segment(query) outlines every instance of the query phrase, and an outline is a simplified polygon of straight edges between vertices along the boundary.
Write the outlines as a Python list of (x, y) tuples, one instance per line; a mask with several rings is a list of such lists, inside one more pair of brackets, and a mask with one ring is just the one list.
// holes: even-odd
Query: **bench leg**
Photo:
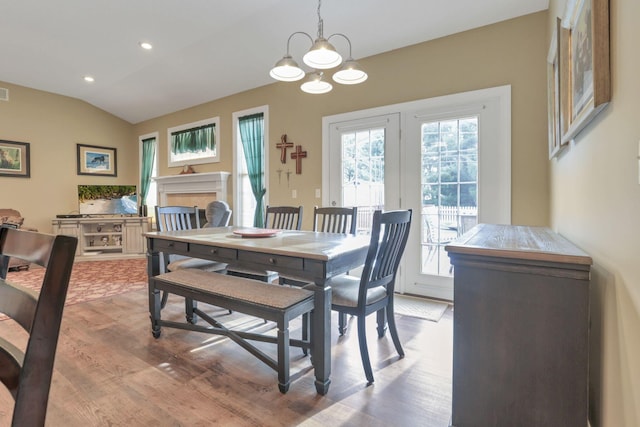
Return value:
[(288, 391), (290, 385), (289, 366), (290, 361), (289, 356), (289, 324), (281, 318), (278, 322), (277, 341), (278, 365), (278, 384), (280, 392), (284, 394)]
[(159, 338), (161, 331), (160, 325), (159, 324), (161, 308), (161, 298), (160, 291), (157, 289), (150, 282), (149, 287), (149, 306), (150, 318), (151, 322), (152, 334), (155, 338)]
[(193, 300), (189, 298), (185, 298), (185, 306), (186, 320), (187, 322), (192, 324), (196, 324), (198, 319), (197, 316), (194, 311), (197, 307), (197, 301)]
[[(309, 313), (304, 313), (302, 317), (302, 341), (308, 342), (309, 340), (309, 333), (311, 325), (310, 317)], [(304, 347), (302, 349), (304, 355), (307, 356), (308, 354), (308, 349)]]

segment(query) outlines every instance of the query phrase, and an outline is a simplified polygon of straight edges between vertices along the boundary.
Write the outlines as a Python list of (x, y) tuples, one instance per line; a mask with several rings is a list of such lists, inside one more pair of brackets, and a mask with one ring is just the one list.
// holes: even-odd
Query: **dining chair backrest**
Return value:
[(316, 207), (314, 209), (314, 216), (313, 231), (348, 234), (356, 234), (357, 220), (357, 207), (348, 208), (348, 207)]
[(157, 229), (162, 232), (167, 231), (186, 230), (196, 228), (200, 228), (200, 219), (197, 206), (190, 207), (188, 206), (156, 206), (155, 209), (156, 213)]
[(366, 305), (368, 290), (379, 286), (385, 286), (387, 290), (387, 295), (393, 295), (396, 275), (408, 239), (411, 223), (412, 209), (383, 212), (379, 210), (374, 211), (370, 244), (361, 277), (358, 301), (358, 305)]
[(300, 230), (302, 225), (302, 221), (303, 207), (301, 206), (296, 207), (290, 206), (267, 206), (266, 208), (265, 227), (275, 229), (296, 230)]
[[(56, 351), (64, 307), (78, 241), (76, 237), (53, 235), (2, 227), (0, 231), (0, 312), (15, 321), (29, 334), (25, 348), (21, 335), (14, 345), (10, 336), (0, 338), (0, 380), (9, 391), (15, 402), (13, 411), (12, 426), (44, 426)], [(46, 268), (39, 293), (6, 281), (10, 257), (15, 257)]]
[(206, 222), (203, 227), (205, 228), (214, 227), (224, 227), (228, 225), (231, 217), (232, 211), (227, 203), (223, 201), (213, 201), (208, 204), (205, 211)]

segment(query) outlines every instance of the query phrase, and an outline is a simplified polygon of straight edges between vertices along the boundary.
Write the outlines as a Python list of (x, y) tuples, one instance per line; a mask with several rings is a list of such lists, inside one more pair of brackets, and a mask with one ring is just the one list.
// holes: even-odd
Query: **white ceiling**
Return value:
[[(0, 80), (81, 99), (130, 122), (134, 123), (274, 82), (267, 74), (273, 64), (285, 54), (287, 37), (294, 31), (305, 31), (315, 38), (317, 31), (317, 1), (310, 0), (0, 0)], [(361, 58), (534, 12), (547, 9), (550, 0), (324, 0), (321, 10), (325, 37), (336, 32), (345, 34), (351, 39), (354, 59)], [(307, 38), (297, 37), (291, 42), (291, 55), (301, 64), (301, 57), (311, 44)], [(337, 50), (345, 56), (348, 48), (343, 38), (331, 39)], [(143, 40), (153, 43), (153, 51), (143, 51), (137, 44)], [(92, 75), (97, 80), (90, 84), (83, 81), (83, 75)]]

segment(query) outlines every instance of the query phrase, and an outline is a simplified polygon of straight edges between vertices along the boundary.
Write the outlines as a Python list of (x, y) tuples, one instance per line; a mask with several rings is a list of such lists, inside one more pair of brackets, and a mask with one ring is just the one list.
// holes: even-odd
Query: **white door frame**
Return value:
[[(479, 191), (478, 199), (483, 208), (478, 211), (478, 221), (507, 224), (511, 224), (511, 86), (502, 86), (392, 105), (377, 107), (369, 109), (323, 117), (322, 122), (322, 183), (323, 205), (330, 203), (329, 182), (331, 167), (330, 142), (330, 126), (337, 123), (364, 119), (371, 117), (399, 113), (401, 120), (401, 133), (399, 149), (401, 158), (406, 160), (410, 153), (406, 152), (407, 146), (406, 142), (408, 121), (412, 117), (430, 112), (446, 113), (452, 108), (460, 108), (465, 105), (492, 103), (496, 108), (490, 109), (499, 123), (498, 129), (494, 129), (496, 137), (491, 147), (479, 148), (479, 164), (488, 159), (496, 161), (496, 166), (479, 168), (479, 180), (491, 183), (491, 193)], [(406, 208), (408, 204), (402, 200), (409, 200), (409, 196), (406, 192), (406, 181), (411, 178), (400, 173), (400, 208)], [(447, 290), (430, 290), (431, 296), (444, 299), (453, 300), (452, 286)], [(396, 289), (400, 292), (406, 292), (406, 277), (403, 273), (406, 256), (402, 264)]]

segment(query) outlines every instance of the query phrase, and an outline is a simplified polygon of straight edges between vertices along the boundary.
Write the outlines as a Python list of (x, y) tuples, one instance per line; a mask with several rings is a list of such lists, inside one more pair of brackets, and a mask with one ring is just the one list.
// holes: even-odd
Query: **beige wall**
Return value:
[[(134, 125), (129, 124), (82, 101), (0, 82), (10, 90), (10, 102), (0, 102), (0, 139), (30, 142), (32, 154), (32, 179), (0, 178), (0, 185), (11, 189), (0, 205), (19, 209), (31, 225), (50, 232), (50, 219), (57, 214), (77, 210), (75, 191), (77, 183), (124, 184), (138, 182), (138, 136), (157, 131), (160, 136), (160, 175), (178, 174), (179, 168), (167, 168), (166, 145), (166, 128), (220, 115), (221, 123), (221, 163), (195, 166), (197, 171), (232, 170), (231, 125), (232, 112), (269, 104), (270, 114), (270, 162), (269, 203), (274, 204), (303, 204), (308, 211), (321, 201), (315, 198), (313, 189), (321, 187), (321, 121), (323, 116), (466, 91), (508, 84), (512, 85), (512, 221), (519, 224), (544, 225), (549, 222), (548, 187), (545, 136), (545, 65), (540, 59), (546, 55), (546, 13), (542, 12), (361, 60), (369, 75), (369, 80), (362, 85), (351, 87), (337, 85), (330, 94), (315, 96), (304, 94), (295, 83), (276, 83)], [(76, 171), (76, 142), (118, 148), (118, 178), (77, 176)], [(275, 145), (283, 133), (308, 152), (301, 175), (292, 174), (288, 188), (285, 179), (279, 185), (276, 170), (281, 167)], [(291, 199), (291, 189), (298, 189), (298, 199)], [(307, 215), (304, 227), (311, 228), (311, 222)], [(211, 84), (224, 84), (212, 76)], [(285, 168), (295, 169), (289, 159)]]
[[(322, 116), (508, 84), (512, 85), (512, 221), (517, 224), (544, 225), (549, 224), (548, 185), (548, 163), (546, 155), (546, 39), (546, 11), (361, 60), (369, 75), (369, 80), (364, 84), (348, 87), (335, 84), (333, 92), (323, 95), (308, 95), (299, 90), (299, 83), (276, 83), (144, 122), (134, 126), (137, 135), (158, 131), (160, 135), (160, 175), (177, 174), (181, 169), (167, 167), (166, 131), (169, 127), (220, 115), (222, 147), (220, 164), (195, 165), (196, 171), (232, 170), (232, 112), (269, 104), (270, 124), (270, 179), (267, 198), (271, 204), (302, 204), (309, 211), (322, 200), (315, 198), (313, 189), (321, 188)], [(309, 153), (303, 161), (302, 175), (292, 174), (289, 187), (283, 175), (280, 185), (276, 171), (281, 168), (279, 153), (275, 146), (283, 133)], [(283, 169), (295, 170), (295, 164), (289, 159)], [(307, 214), (304, 227), (311, 228), (311, 218)], [(297, 189), (298, 199), (291, 199), (291, 189)], [(213, 78), (210, 84), (223, 84)], [(231, 185), (228, 197), (232, 197)]]
[[(9, 101), (0, 101), (0, 139), (30, 143), (31, 161), (31, 178), (0, 177), (1, 196), (0, 207), (18, 209), (25, 218), (25, 225), (33, 226), (44, 232), (51, 232), (51, 220), (56, 214), (69, 213), (78, 209), (77, 184), (136, 184), (138, 180), (138, 152), (132, 141), (136, 138), (131, 124), (79, 100), (10, 84), (0, 82), (0, 87), (9, 88)], [(114, 178), (77, 175), (76, 143), (117, 148), (118, 177)]]
[[(638, 41), (640, 37), (640, 28), (636, 22), (640, 12), (640, 3), (636, 0), (610, 0), (612, 102), (606, 108), (551, 165), (551, 220), (553, 228), (580, 246), (593, 257), (592, 293), (591, 409), (593, 426), (636, 426), (640, 425), (640, 232), (638, 223), (640, 208), (640, 193), (638, 155), (640, 135), (640, 119), (638, 103), (640, 92)], [(566, 0), (551, 0), (549, 17), (549, 28), (555, 17), (563, 15)]]

